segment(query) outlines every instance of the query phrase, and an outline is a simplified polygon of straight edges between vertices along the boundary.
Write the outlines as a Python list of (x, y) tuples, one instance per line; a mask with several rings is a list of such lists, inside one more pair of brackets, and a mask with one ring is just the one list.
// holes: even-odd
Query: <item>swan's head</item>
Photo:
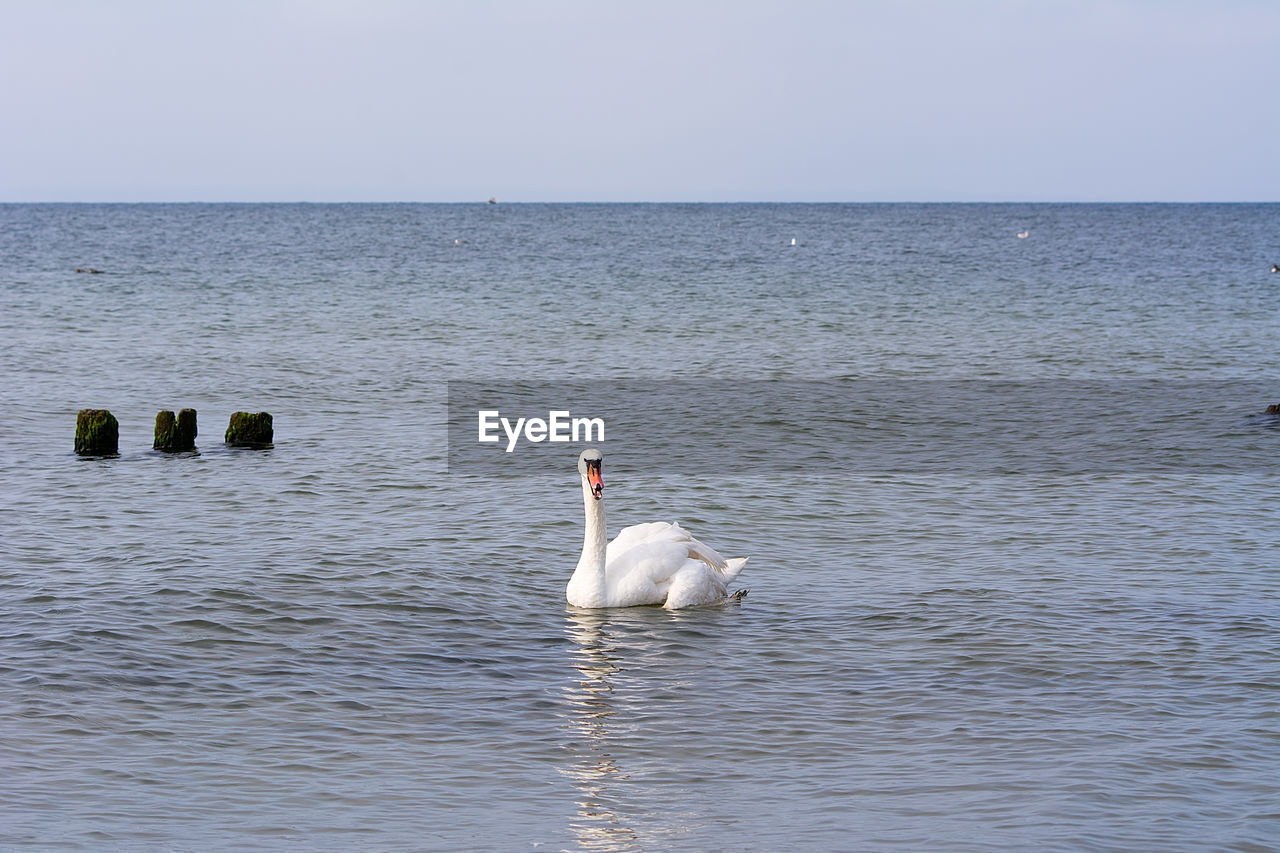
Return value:
[(580, 454), (578, 465), (579, 472), (596, 501), (601, 500), (603, 495), (602, 466), (602, 453), (596, 449), (587, 449)]

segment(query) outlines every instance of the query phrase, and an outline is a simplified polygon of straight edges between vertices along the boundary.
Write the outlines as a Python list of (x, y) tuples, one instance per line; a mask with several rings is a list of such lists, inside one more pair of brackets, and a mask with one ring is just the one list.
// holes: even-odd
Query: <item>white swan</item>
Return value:
[(603, 503), (602, 454), (596, 448), (582, 451), (578, 463), (585, 505), (586, 527), (582, 555), (565, 591), (568, 603), (577, 607), (591, 608), (660, 605), (668, 609), (712, 603), (727, 598), (727, 587), (743, 568), (748, 558), (726, 559), (675, 523), (658, 522), (634, 525), (624, 529), (606, 546), (605, 512)]

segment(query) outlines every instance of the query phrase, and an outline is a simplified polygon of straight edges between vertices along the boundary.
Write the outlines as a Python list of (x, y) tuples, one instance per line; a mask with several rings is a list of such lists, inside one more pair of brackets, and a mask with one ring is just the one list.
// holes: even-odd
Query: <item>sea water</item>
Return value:
[[(1276, 352), (1280, 205), (200, 205), (0, 205), (0, 848), (26, 850), (572, 850), (607, 851), (1275, 849), (1280, 840), (1280, 502), (1275, 491), (1280, 425), (1263, 410), (1280, 399)], [(742, 602), (688, 610), (576, 611), (563, 590), (581, 549), (583, 520), (574, 444), (482, 448), (466, 439), (485, 403), (571, 409), (603, 419), (608, 527), (676, 519), (725, 555), (748, 557)], [(79, 459), (72, 451), (76, 410), (108, 407), (120, 420), (119, 456)], [(169, 455), (150, 450), (157, 410), (198, 410), (198, 453)], [(224, 447), (221, 433), (235, 410), (272, 412), (276, 442), (266, 451)]]

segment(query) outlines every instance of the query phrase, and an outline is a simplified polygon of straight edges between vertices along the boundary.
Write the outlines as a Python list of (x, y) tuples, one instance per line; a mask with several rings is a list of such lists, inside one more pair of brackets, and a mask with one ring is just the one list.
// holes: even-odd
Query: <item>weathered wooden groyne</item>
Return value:
[(271, 414), (266, 412), (251, 413), (245, 412), (236, 412), (231, 415), (224, 441), (229, 445), (245, 447), (267, 447), (273, 444), (273, 420)]
[(105, 456), (118, 454), (118, 441), (119, 429), (117, 420), (110, 411), (103, 409), (86, 409), (78, 411), (75, 438), (75, 452), (80, 455), (89, 456)]
[(172, 411), (162, 410), (157, 414), (155, 423), (153, 449), (165, 452), (190, 452), (195, 450), (195, 440), (197, 433), (197, 414), (194, 409), (184, 408), (175, 416)]
[[(85, 409), (78, 411), (74, 447), (75, 453), (82, 456), (119, 456), (119, 424), (114, 415), (106, 409)], [(170, 410), (162, 410), (156, 414), (152, 448), (156, 451), (171, 453), (188, 453), (196, 450), (195, 440), (198, 433), (196, 409), (184, 408), (176, 414)], [(236, 412), (231, 415), (224, 440), (225, 444), (235, 447), (266, 449), (274, 446), (273, 416), (267, 412)]]

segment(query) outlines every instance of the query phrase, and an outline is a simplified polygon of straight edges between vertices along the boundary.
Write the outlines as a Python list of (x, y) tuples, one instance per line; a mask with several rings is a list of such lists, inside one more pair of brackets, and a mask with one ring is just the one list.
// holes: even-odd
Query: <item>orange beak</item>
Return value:
[(601, 462), (587, 462), (587, 476), (588, 484), (595, 499), (601, 500), (604, 486), (602, 479)]

